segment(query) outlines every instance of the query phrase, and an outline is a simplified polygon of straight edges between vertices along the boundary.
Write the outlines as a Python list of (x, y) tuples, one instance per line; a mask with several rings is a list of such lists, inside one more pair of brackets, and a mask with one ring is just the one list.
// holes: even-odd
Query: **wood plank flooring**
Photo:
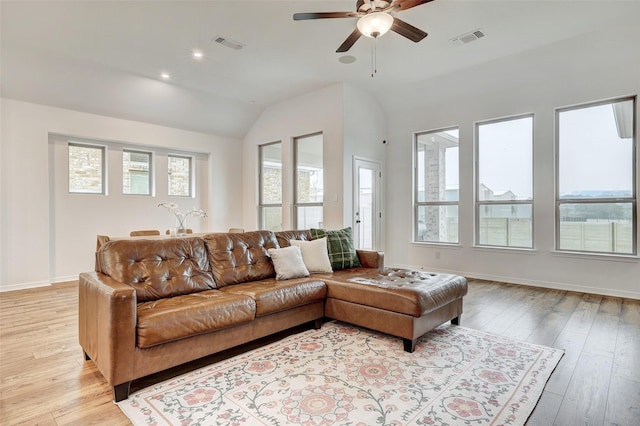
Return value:
[[(470, 279), (469, 292), (465, 299), (461, 325), (534, 343), (564, 349), (566, 353), (552, 376), (539, 403), (527, 425), (606, 425), (633, 426), (640, 425), (640, 301)], [(111, 389), (91, 361), (85, 362), (78, 343), (77, 328), (77, 281), (43, 288), (0, 293), (0, 425), (129, 425), (129, 421), (112, 401)], [(248, 349), (245, 347), (201, 360), (133, 383), (131, 391)]]

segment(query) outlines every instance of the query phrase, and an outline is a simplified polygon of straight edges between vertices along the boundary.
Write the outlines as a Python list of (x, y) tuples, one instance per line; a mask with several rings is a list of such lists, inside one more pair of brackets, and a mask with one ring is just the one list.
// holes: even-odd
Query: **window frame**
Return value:
[[(107, 162), (107, 155), (108, 151), (106, 145), (84, 142), (73, 140), (67, 140), (67, 194), (94, 195), (108, 195), (107, 186), (107, 169), (108, 171)], [(101, 151), (101, 192), (74, 191), (71, 190), (71, 184), (70, 180), (71, 176), (71, 165), (69, 159), (71, 146), (78, 147), (96, 149)]]
[[(154, 196), (155, 191), (154, 188), (154, 166), (155, 156), (153, 152), (144, 150), (129, 148), (123, 148), (122, 151), (123, 155), (122, 156), (123, 167), (122, 174), (122, 194), (126, 196)], [(126, 193), (124, 190), (124, 153), (147, 154), (149, 159), (148, 182), (148, 193)]]
[[(460, 245), (460, 228), (459, 224), (460, 214), (460, 192), (458, 192), (458, 197), (457, 201), (419, 201), (418, 192), (419, 188), (418, 175), (418, 142), (418, 138), (423, 135), (438, 133), (454, 130), (458, 130), (458, 150), (460, 147), (460, 126), (451, 126), (431, 130), (418, 132), (414, 133), (414, 145), (413, 149), (414, 157), (414, 174), (413, 183), (414, 187), (413, 194), (414, 203), (413, 214), (413, 235), (412, 242), (419, 244), (454, 245)], [(419, 227), (418, 220), (420, 207), (446, 207), (448, 206), (454, 206), (458, 208), (457, 242), (422, 240), (418, 240)], [(460, 183), (460, 151), (458, 151), (458, 180)]]
[[(534, 213), (535, 197), (535, 181), (534, 177), (535, 171), (534, 146), (535, 142), (535, 113), (524, 113), (515, 115), (476, 122), (474, 124), (474, 187), (473, 191), (474, 195), (474, 246), (480, 248), (514, 250), (535, 250), (535, 217)], [(520, 200), (481, 200), (480, 193), (480, 126), (485, 125), (518, 120), (525, 118), (531, 118), (531, 186), (531, 198)], [(480, 217), (481, 208), (487, 206), (510, 206), (517, 205), (530, 206), (531, 210), (531, 246), (507, 245), (483, 244), (480, 240), (481, 234)]]
[[(281, 202), (276, 204), (272, 203), (264, 203), (264, 183), (263, 179), (264, 173), (264, 164), (263, 160), (264, 156), (263, 148), (279, 144), (280, 146), (280, 150), (281, 156), (280, 160), (281, 172), (281, 186), (284, 182), (283, 159), (283, 145), (281, 141), (277, 141), (259, 145), (258, 146), (258, 220), (260, 229), (266, 229), (264, 221), (265, 220), (264, 209), (269, 208), (281, 208), (281, 218), (282, 220), (283, 196), (284, 187), (281, 187)], [(281, 228), (283, 226), (281, 222)]]
[[(299, 208), (310, 207), (321, 207), (323, 211), (322, 215), (324, 220), (324, 193), (322, 202), (300, 202), (298, 198), (298, 142), (299, 140), (316, 136), (321, 136), (322, 140), (323, 162), (323, 181), (324, 179), (324, 136), (322, 131), (301, 135), (293, 138), (293, 202), (293, 218), (292, 222), (294, 226), (294, 229), (298, 229), (298, 212)], [(324, 189), (324, 181), (323, 183), (323, 191)]]
[[(194, 169), (194, 156), (186, 154), (179, 154), (167, 152), (167, 197), (186, 198), (195, 198), (194, 178), (195, 174)], [(188, 195), (172, 194), (171, 195), (170, 174), (169, 166), (171, 158), (189, 159), (189, 176), (188, 180), (189, 186), (189, 191)]]
[[(638, 256), (638, 210), (637, 203), (638, 199), (637, 176), (638, 161), (637, 156), (637, 140), (638, 136), (637, 119), (637, 95), (631, 95), (596, 101), (583, 103), (575, 105), (555, 108), (554, 121), (554, 134), (555, 140), (554, 147), (555, 165), (554, 176), (555, 194), (554, 213), (555, 251), (563, 253), (592, 256), (591, 255), (633, 257)], [(632, 151), (631, 155), (632, 167), (632, 193), (630, 197), (588, 198), (584, 197), (576, 198), (560, 198), (560, 113), (565, 112), (617, 103), (631, 101), (633, 106), (632, 121)], [(610, 251), (600, 251), (569, 249), (560, 248), (561, 234), (560, 230), (561, 220), (561, 207), (565, 204), (617, 204), (619, 203), (631, 203), (632, 209), (632, 253), (626, 253)]]

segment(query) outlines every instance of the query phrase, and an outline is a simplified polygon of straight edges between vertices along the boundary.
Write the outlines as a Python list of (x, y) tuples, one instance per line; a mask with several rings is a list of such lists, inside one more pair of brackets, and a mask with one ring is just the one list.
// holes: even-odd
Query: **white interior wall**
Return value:
[[(368, 92), (346, 84), (336, 84), (267, 108), (248, 133), (244, 141), (245, 170), (243, 174), (245, 183), (244, 206), (258, 206), (258, 145), (278, 141), (282, 141), (283, 163), (283, 229), (290, 229), (294, 226), (292, 217), (293, 189), (292, 141), (294, 137), (321, 131), (324, 139), (324, 226), (328, 229), (338, 229), (352, 224), (353, 197), (352, 161), (354, 156), (375, 160), (384, 165), (385, 150), (382, 143), (386, 134), (386, 126), (383, 112), (375, 98)], [(258, 224), (258, 210), (247, 208), (244, 212), (245, 228), (254, 229)]]
[[(238, 140), (143, 123), (89, 114), (2, 98), (2, 161), (0, 170), (2, 183), (0, 237), (0, 291), (44, 285), (75, 276), (80, 272), (93, 269), (95, 234), (122, 235), (143, 225), (163, 230), (175, 223), (167, 210), (156, 207), (159, 202), (172, 201), (163, 196), (149, 197), (130, 197), (116, 196), (121, 190), (119, 180), (111, 183), (111, 194), (109, 198), (96, 196), (83, 197), (50, 191), (52, 171), (66, 167), (59, 158), (52, 170), (49, 162), (50, 146), (60, 159), (60, 152), (55, 152), (56, 144), (49, 144), (49, 134), (70, 135), (78, 137), (161, 148), (172, 151), (200, 153), (195, 165), (201, 187), (198, 193), (202, 200), (195, 200), (210, 216), (199, 224), (202, 230), (219, 231), (229, 228), (241, 214), (243, 202), (236, 196), (242, 189), (237, 169), (228, 165), (241, 163), (242, 147)], [(110, 162), (121, 162), (117, 153), (113, 153)], [(50, 200), (50, 193), (58, 194), (62, 198)]]
[[(59, 135), (50, 135), (50, 195), (51, 267), (50, 275), (55, 281), (76, 279), (79, 265), (91, 265), (95, 256), (89, 248), (95, 245), (96, 235), (127, 236), (131, 230), (156, 229), (163, 233), (177, 224), (172, 212), (157, 206), (162, 202), (177, 203), (183, 212), (191, 208), (202, 208), (208, 211), (209, 186), (209, 155), (185, 152), (163, 148), (110, 142), (106, 143), (108, 190), (106, 195), (96, 194), (76, 194), (68, 192), (68, 176), (67, 169), (68, 141), (78, 139)], [(152, 172), (155, 184), (155, 194), (151, 196), (127, 195), (122, 193), (122, 151), (125, 147), (152, 151)], [(192, 163), (195, 183), (193, 197), (168, 197), (168, 153), (189, 155), (193, 157)], [(195, 232), (211, 230), (210, 218), (188, 217), (186, 225)]]
[[(354, 216), (353, 208), (354, 200), (353, 163), (354, 157), (374, 161), (380, 163), (383, 171), (385, 166), (386, 146), (383, 142), (387, 136), (387, 129), (386, 118), (380, 105), (373, 95), (352, 85), (344, 85), (344, 128), (343, 169), (344, 215), (343, 222), (345, 226), (353, 226)], [(384, 220), (385, 216), (384, 212), (384, 191), (381, 191), (381, 206)], [(382, 232), (379, 249), (384, 249), (384, 232)], [(380, 229), (384, 229), (384, 221)]]
[(292, 207), (293, 203), (293, 151), (292, 142), (295, 137), (319, 132), (323, 132), (324, 190), (324, 226), (328, 228), (342, 227), (343, 189), (342, 151), (343, 147), (343, 84), (336, 84), (286, 101), (267, 108), (248, 132), (243, 144), (243, 153), (244, 163), (243, 178), (244, 182), (243, 203), (246, 207), (243, 213), (243, 224), (245, 229), (252, 230), (258, 228), (258, 212), (256, 207), (258, 203), (258, 145), (280, 141), (282, 145), (283, 165), (283, 229), (293, 229)]
[[(640, 262), (638, 257), (621, 257), (559, 253), (554, 250), (554, 143), (554, 108), (640, 93), (640, 59), (635, 41), (640, 35), (637, 29), (624, 28), (621, 32), (601, 32), (520, 55), (488, 63), (470, 70), (454, 73), (402, 92), (386, 106), (390, 132), (387, 162), (387, 208), (388, 214), (386, 260), (388, 265), (402, 265), (502, 281), (634, 298), (640, 298)], [(473, 230), (473, 142), (474, 122), (524, 113), (534, 113), (534, 251), (474, 247)], [(460, 125), (460, 245), (448, 246), (412, 243), (412, 146), (414, 132)], [(421, 96), (425, 99), (418, 108), (410, 101)], [(408, 101), (414, 108), (401, 108), (402, 103)]]

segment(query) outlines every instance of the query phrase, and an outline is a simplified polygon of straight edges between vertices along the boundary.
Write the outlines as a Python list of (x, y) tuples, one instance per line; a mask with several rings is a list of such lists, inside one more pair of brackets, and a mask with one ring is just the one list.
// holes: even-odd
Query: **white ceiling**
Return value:
[[(357, 59), (354, 64), (342, 64), (335, 50), (355, 27), (356, 18), (292, 21), (294, 12), (343, 11), (355, 10), (356, 1), (243, 1), (1, 1), (1, 84), (2, 96), (93, 113), (242, 138), (262, 111), (271, 104), (338, 82), (345, 82), (371, 92), (380, 100), (394, 91), (405, 91), (447, 74), (616, 26), (637, 26), (640, 15), (640, 1), (536, 0), (532, 1), (464, 0), (438, 0), (398, 13), (399, 18), (428, 32), (430, 36), (416, 44), (392, 32), (377, 40), (377, 74), (371, 78), (371, 39), (362, 37), (348, 53)], [(457, 46), (448, 41), (454, 37), (481, 28), (488, 36), (469, 44)], [(218, 34), (242, 43), (247, 47), (233, 51), (212, 41)], [(205, 59), (199, 62), (190, 57), (193, 48), (204, 49)], [(170, 82), (161, 81), (159, 75), (163, 70), (173, 75)]]

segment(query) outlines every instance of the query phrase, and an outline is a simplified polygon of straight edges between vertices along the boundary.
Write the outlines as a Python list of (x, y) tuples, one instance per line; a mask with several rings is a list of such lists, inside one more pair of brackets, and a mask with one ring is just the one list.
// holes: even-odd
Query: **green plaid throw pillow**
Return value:
[(334, 271), (349, 268), (360, 267), (361, 265), (354, 246), (351, 226), (340, 230), (332, 231), (321, 229), (310, 229), (312, 239), (317, 239), (327, 237), (327, 244), (331, 266)]

